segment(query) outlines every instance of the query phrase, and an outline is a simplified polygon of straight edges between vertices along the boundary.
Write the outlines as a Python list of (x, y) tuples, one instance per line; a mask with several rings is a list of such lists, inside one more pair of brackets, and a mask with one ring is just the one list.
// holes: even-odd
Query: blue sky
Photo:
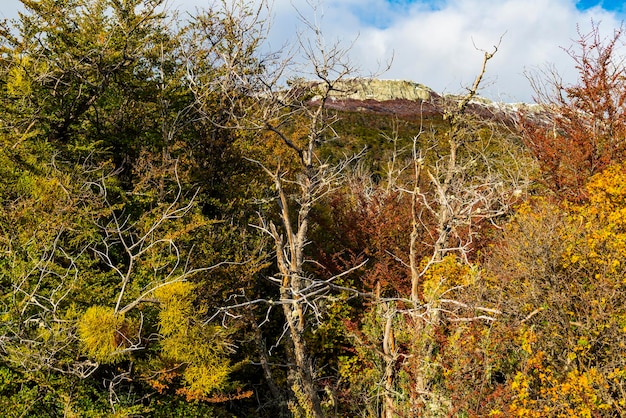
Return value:
[[(430, 11), (436, 11), (445, 9), (446, 5), (454, 3), (454, 1), (448, 0), (386, 0), (390, 7), (400, 13), (411, 10), (412, 7), (419, 6)], [(358, 16), (361, 21), (369, 25), (379, 28), (387, 28), (393, 24), (393, 20), (388, 16), (361, 6), (358, 4), (354, 4), (353, 9), (354, 14)], [(578, 10), (583, 12), (594, 8), (600, 8), (607, 11), (620, 13), (626, 10), (624, 1), (604, 0), (578, 0), (575, 5)], [(490, 1), (485, 1), (484, 4), (489, 5)]]
[[(578, 0), (323, 0), (314, 17), (307, 0), (271, 0), (273, 23), (268, 42), (274, 48), (294, 41), (302, 26), (294, 9), (319, 22), (328, 43), (341, 42), (347, 46), (352, 45), (351, 59), (362, 75), (374, 73), (393, 57), (392, 68), (379, 77), (384, 78), (412, 80), (427, 85), (440, 93), (458, 93), (471, 83), (480, 67), (483, 50), (492, 48), (501, 39), (498, 53), (489, 64), (486, 82), (481, 94), (492, 99), (506, 101), (531, 101), (533, 93), (524, 73), (550, 65), (560, 73), (566, 83), (574, 81), (576, 76), (572, 61), (562, 49), (571, 46), (577, 35), (577, 25), (583, 33), (590, 29), (591, 21), (600, 22), (601, 34), (609, 37), (625, 18), (623, 5), (621, 1)], [(211, 4), (214, 0), (167, 0), (170, 7), (189, 11)], [(0, 0), (0, 17), (15, 17), (19, 0)]]
[[(615, 0), (577, 0), (576, 5), (577, 9), (584, 11), (594, 7), (600, 7), (606, 10), (613, 11), (624, 11), (624, 2)], [(404, 6), (419, 3), (427, 4), (434, 9), (438, 9), (441, 5), (447, 2), (444, 0), (387, 0), (387, 2), (394, 5)]]
[(615, 11), (624, 11), (624, 5), (623, 1), (605, 0), (606, 1), (592, 0), (581, 0), (577, 2), (577, 8), (580, 10), (586, 10), (590, 8), (598, 6), (606, 10)]

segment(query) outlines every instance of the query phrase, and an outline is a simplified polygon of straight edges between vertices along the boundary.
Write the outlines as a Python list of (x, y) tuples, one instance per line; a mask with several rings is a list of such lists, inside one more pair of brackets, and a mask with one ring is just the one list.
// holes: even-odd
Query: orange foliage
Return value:
[(586, 35), (579, 32), (580, 37), (577, 42), (578, 51), (571, 48), (566, 51), (573, 59), (579, 74), (578, 84), (563, 87), (559, 81), (548, 82), (548, 88), (556, 91), (552, 94), (538, 88), (538, 100), (545, 108), (538, 114), (525, 113), (521, 115), (521, 128), (524, 141), (538, 160), (542, 171), (542, 181), (560, 196), (573, 201), (583, 201), (586, 197), (585, 184), (590, 177), (626, 156), (626, 90), (623, 85), (626, 69), (617, 55), (617, 47), (621, 40), (623, 32), (618, 29), (608, 41), (601, 37), (598, 26), (594, 25), (592, 31)]

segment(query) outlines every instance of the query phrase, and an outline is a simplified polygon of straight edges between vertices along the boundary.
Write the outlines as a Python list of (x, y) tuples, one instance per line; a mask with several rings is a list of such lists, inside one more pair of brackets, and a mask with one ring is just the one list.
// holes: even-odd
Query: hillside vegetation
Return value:
[(540, 79), (537, 106), (503, 106), (479, 98), (480, 83), (497, 48), (486, 52), (474, 84), (456, 96), (442, 96), (416, 83), (358, 77), (342, 45), (328, 45), (313, 24), (295, 43), (297, 61), (282, 53), (265, 52), (267, 3), (255, 8), (242, 1), (222, 1), (192, 16), (173, 15), (163, 0), (22, 0), (26, 12), (0, 29), (0, 405), (3, 416), (12, 417), (610, 417), (626, 415), (626, 101), (624, 62), (616, 54), (622, 32), (605, 39), (597, 26), (569, 51), (580, 78), (571, 87)]

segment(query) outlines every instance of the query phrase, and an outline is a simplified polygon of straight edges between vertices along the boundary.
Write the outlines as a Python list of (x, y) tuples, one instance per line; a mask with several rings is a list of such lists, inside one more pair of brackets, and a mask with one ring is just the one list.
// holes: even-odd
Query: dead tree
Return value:
[[(436, 342), (432, 336), (436, 328), (457, 322), (478, 321), (493, 322), (501, 312), (494, 308), (482, 306), (464, 295), (463, 290), (466, 286), (440, 283), (443, 291), (433, 294), (424, 294), (424, 283), (430, 272), (448, 256), (453, 254), (462, 264), (471, 265), (474, 238), (481, 225), (496, 224), (498, 219), (510, 212), (512, 204), (521, 198), (528, 184), (527, 168), (511, 154), (510, 160), (516, 162), (506, 167), (497, 166), (489, 150), (499, 134), (490, 122), (473, 113), (474, 101), (485, 73), (487, 64), (497, 51), (497, 46), (493, 51), (484, 53), (482, 66), (473, 84), (464, 96), (446, 99), (444, 115), (445, 130), (442, 137), (437, 133), (430, 134), (423, 125), (414, 137), (410, 163), (404, 166), (412, 171), (410, 178), (398, 176), (394, 183), (397, 191), (410, 194), (411, 206), (410, 236), (408, 246), (408, 261), (404, 262), (410, 272), (411, 292), (404, 299), (392, 300), (381, 298), (377, 302), (383, 306), (386, 320), (381, 326), (383, 335), (382, 350), (378, 353), (385, 366), (383, 388), (383, 406), (381, 416), (387, 417), (396, 416), (407, 408), (401, 404), (394, 372), (403, 356), (398, 354), (395, 336), (402, 333), (397, 327), (410, 326), (410, 331), (420, 343), (411, 349), (414, 380), (410, 402), (411, 414), (431, 408), (445, 411), (447, 399), (433, 388), (430, 369), (435, 362)], [(507, 153), (515, 151), (501, 149), (497, 152)], [(393, 322), (393, 317), (405, 319)], [(402, 177), (407, 183), (401, 185)]]
[[(339, 161), (322, 160), (319, 155), (320, 146), (338, 137), (333, 128), (334, 117), (328, 110), (328, 104), (332, 97), (340, 97), (345, 94), (345, 81), (354, 71), (348, 60), (348, 51), (336, 43), (328, 46), (319, 28), (301, 15), (303, 24), (313, 36), (307, 39), (302, 33), (292, 51), (261, 56), (256, 52), (268, 26), (264, 15), (265, 1), (255, 9), (240, 1), (230, 4), (224, 2), (219, 12), (200, 20), (195, 44), (205, 46), (190, 53), (189, 84), (196, 97), (199, 111), (209, 108), (217, 90), (222, 93), (222, 104), (227, 106), (228, 114), (212, 123), (223, 128), (255, 133), (256, 137), (278, 139), (276, 151), (283, 157), (284, 161), (269, 161), (252, 156), (248, 159), (261, 167), (270, 180), (275, 194), (276, 214), (262, 214), (260, 224), (253, 226), (270, 238), (275, 256), (277, 274), (268, 279), (278, 287), (278, 301), (267, 297), (244, 302), (234, 307), (262, 303), (281, 307), (285, 323), (283, 336), (289, 357), (289, 377), (293, 398), (290, 408), (294, 414), (319, 418), (324, 417), (313, 359), (305, 340), (305, 332), (321, 319), (322, 309), (320, 301), (333, 291), (335, 280), (361, 266), (327, 279), (321, 279), (306, 271), (306, 251), (311, 223), (311, 213), (315, 205), (342, 182), (344, 170), (359, 156), (347, 156)], [(213, 69), (218, 68), (220, 76), (209, 79), (203, 76), (208, 61)], [(291, 80), (287, 88), (282, 81), (287, 79)], [(201, 63), (197, 57), (204, 57)]]
[[(266, 169), (274, 184), (279, 211), (278, 222), (268, 221), (263, 228), (273, 239), (279, 275), (271, 279), (279, 286), (279, 294), (293, 354), (294, 366), (291, 371), (292, 387), (301, 408), (306, 416), (324, 417), (315, 380), (316, 376), (311, 357), (304, 338), (305, 331), (311, 327), (311, 316), (320, 317), (318, 301), (331, 290), (333, 280), (321, 280), (308, 274), (304, 267), (306, 262), (305, 251), (311, 219), (310, 215), (314, 205), (340, 183), (343, 171), (357, 156), (349, 157), (336, 164), (330, 164), (319, 159), (317, 153), (320, 145), (336, 135), (332, 127), (332, 119), (327, 112), (326, 105), (332, 94), (342, 94), (335, 86), (350, 72), (349, 66), (343, 63), (345, 52), (334, 46), (330, 52), (323, 52), (320, 58), (311, 49), (305, 50), (314, 69), (314, 75), (321, 81), (295, 88), (304, 88), (315, 97), (310, 101), (304, 101), (298, 96), (289, 97), (288, 93), (274, 102), (285, 112), (303, 117), (307, 124), (306, 137), (303, 141), (290, 137), (282, 127), (266, 120), (265, 128), (279, 137), (285, 146), (297, 154), (299, 173), (293, 178), (287, 178), (287, 173), (282, 171), (280, 166), (273, 171)], [(342, 67), (332, 79), (328, 74), (338, 67)], [(296, 191), (290, 197), (286, 187), (294, 187)]]

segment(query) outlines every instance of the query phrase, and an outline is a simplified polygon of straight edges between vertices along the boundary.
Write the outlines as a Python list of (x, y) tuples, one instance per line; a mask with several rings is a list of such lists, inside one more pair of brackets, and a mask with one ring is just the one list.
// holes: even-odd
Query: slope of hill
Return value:
[[(354, 78), (339, 84), (339, 89), (331, 95), (331, 101), (328, 107), (335, 110), (374, 113), (393, 115), (405, 119), (412, 119), (416, 117), (427, 118), (442, 116), (446, 108), (453, 107), (462, 96), (447, 94), (443, 95), (422, 84), (405, 80), (388, 80), (365, 78)], [(478, 97), (470, 101), (469, 112), (488, 119), (494, 119), (501, 122), (510, 123), (520, 108), (527, 108), (536, 111), (536, 105), (521, 103), (510, 103), (494, 102), (486, 98)], [(315, 87), (315, 83), (305, 82), (310, 87)], [(315, 96), (311, 99), (315, 101), (319, 97)]]

